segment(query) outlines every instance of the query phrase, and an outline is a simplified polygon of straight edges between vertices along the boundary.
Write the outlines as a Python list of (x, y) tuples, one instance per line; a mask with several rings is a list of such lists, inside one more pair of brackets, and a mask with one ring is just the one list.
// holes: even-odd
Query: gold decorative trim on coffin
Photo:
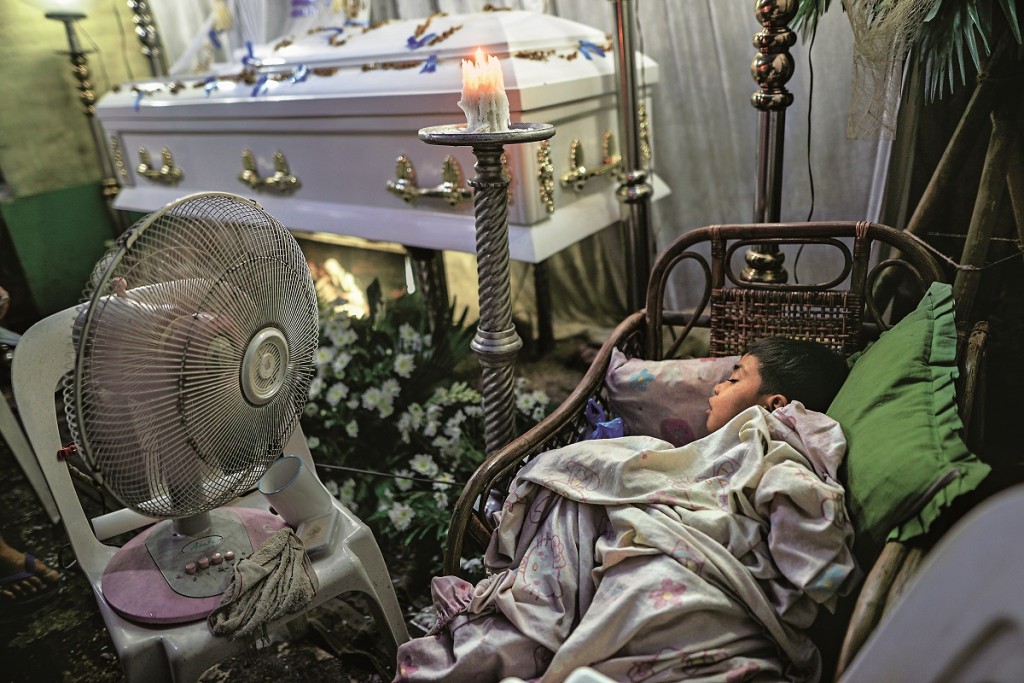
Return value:
[(184, 178), (184, 172), (182, 168), (176, 166), (170, 151), (167, 147), (161, 149), (162, 165), (159, 167), (153, 166), (149, 152), (145, 146), (139, 148), (139, 163), (136, 168), (137, 173), (148, 180), (165, 184), (176, 185)]
[(282, 194), (290, 194), (301, 187), (301, 182), (298, 177), (292, 174), (286, 156), (279, 150), (274, 153), (274, 173), (270, 176), (264, 178), (259, 175), (255, 157), (250, 149), (246, 148), (242, 152), (242, 170), (237, 177), (240, 182), (257, 191), (267, 190)]
[(453, 208), (472, 197), (472, 191), (464, 185), (464, 177), (459, 163), (452, 155), (446, 156), (442, 164), (442, 183), (432, 188), (421, 188), (417, 185), (415, 168), (411, 159), (405, 155), (399, 155), (396, 159), (395, 178), (386, 182), (386, 190), (412, 204), (420, 197), (441, 197)]
[(562, 187), (570, 187), (577, 192), (582, 192), (586, 184), (591, 178), (617, 172), (622, 168), (622, 157), (617, 152), (613, 133), (609, 130), (603, 133), (601, 147), (601, 165), (595, 169), (586, 168), (582, 144), (578, 138), (572, 138), (569, 149), (569, 170), (560, 177)]
[(537, 169), (538, 189), (540, 201), (547, 214), (553, 213), (555, 208), (554, 201), (554, 169), (550, 141), (545, 139), (539, 143), (536, 155), (538, 167)]
[(117, 135), (110, 135), (111, 157), (118, 175), (124, 178), (128, 178), (128, 172), (125, 161), (119, 138)]

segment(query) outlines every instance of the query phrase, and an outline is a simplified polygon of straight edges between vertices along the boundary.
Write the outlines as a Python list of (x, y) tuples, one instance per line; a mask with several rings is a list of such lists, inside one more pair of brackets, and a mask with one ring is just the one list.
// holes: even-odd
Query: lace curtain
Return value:
[[(757, 115), (749, 100), (757, 87), (750, 74), (753, 35), (760, 30), (750, 0), (633, 0), (637, 19), (636, 46), (659, 63), (660, 79), (656, 86), (653, 110), (653, 169), (673, 191), (652, 205), (654, 244), (657, 249), (687, 230), (708, 224), (752, 221), (755, 176)], [(807, 43), (801, 39), (792, 51), (797, 71), (786, 87), (796, 96), (786, 115), (782, 221), (805, 220), (811, 210), (811, 184), (808, 174), (808, 109), (811, 105), (810, 165), (813, 170), (814, 219), (878, 220), (890, 142), (846, 139), (846, 122), (849, 115), (853, 42), (849, 22), (837, 2), (819, 24), (813, 57), (813, 101)], [(581, 296), (554, 302), (558, 334), (578, 331), (578, 322), (612, 325), (626, 313), (625, 270), (618, 231), (610, 229), (549, 259), (552, 292), (579, 291)], [(492, 5), (548, 12), (615, 33), (614, 0), (489, 0)], [(212, 0), (150, 0), (173, 61), (175, 48), (168, 34), (194, 35)], [(424, 17), (435, 11), (454, 13), (481, 10), (485, 0), (370, 0), (371, 19)], [(525, 264), (517, 264), (514, 273), (518, 307), (531, 308), (532, 286)], [(805, 282), (832, 271), (830, 265), (805, 256), (796, 267), (796, 276)], [(446, 258), (452, 278), (474, 277), (474, 269), (454, 256)], [(269, 6), (286, 6), (286, 0), (266, 0)], [(680, 305), (692, 304), (684, 289)], [(273, 33), (273, 19), (268, 19), (268, 32)]]

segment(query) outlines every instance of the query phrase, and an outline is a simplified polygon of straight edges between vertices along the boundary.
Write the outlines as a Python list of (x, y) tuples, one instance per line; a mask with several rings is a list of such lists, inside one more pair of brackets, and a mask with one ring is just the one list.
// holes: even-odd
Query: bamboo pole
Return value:
[(962, 269), (958, 270), (954, 284), (954, 298), (957, 302), (956, 315), (958, 329), (966, 329), (981, 280), (981, 267), (985, 265), (991, 239), (1005, 199), (1010, 156), (1015, 151), (1019, 151), (1019, 137), (1007, 105), (1003, 103), (992, 115), (992, 130), (980, 181), (979, 188), (960, 261)]

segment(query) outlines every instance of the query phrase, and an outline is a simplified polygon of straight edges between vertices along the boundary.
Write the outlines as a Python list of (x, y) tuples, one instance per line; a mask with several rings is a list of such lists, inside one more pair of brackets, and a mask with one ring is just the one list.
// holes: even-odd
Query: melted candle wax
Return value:
[(463, 80), (462, 97), (458, 104), (465, 114), (467, 119), (466, 133), (476, 133), (507, 132), (509, 128), (509, 102), (505, 92), (501, 67), (499, 60), (493, 56), (485, 56), (479, 48), (474, 61), (462, 60), (462, 76)]

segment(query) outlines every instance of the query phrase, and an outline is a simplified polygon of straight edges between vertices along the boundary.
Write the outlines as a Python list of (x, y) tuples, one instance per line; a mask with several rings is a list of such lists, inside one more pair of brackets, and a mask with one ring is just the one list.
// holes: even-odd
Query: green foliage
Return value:
[[(930, 101), (942, 98), (947, 92), (951, 93), (960, 85), (965, 85), (968, 77), (966, 65), (968, 57), (975, 69), (980, 71), (984, 61), (990, 56), (1002, 34), (1008, 32), (1018, 45), (1024, 43), (1022, 36), (1021, 17), (1017, 10), (1017, 0), (936, 0), (915, 37), (912, 50), (924, 69), (924, 83), (926, 97)], [(832, 0), (802, 0), (793, 23), (805, 38), (812, 35), (820, 18), (829, 8)], [(876, 0), (872, 9), (871, 21), (881, 20), (898, 0)]]
[(944, 97), (946, 86), (951, 94), (958, 85), (965, 85), (967, 80), (965, 51), (977, 71), (982, 68), (983, 60), (991, 54), (1001, 33), (1008, 30), (1019, 45), (1022, 41), (1020, 21), (1016, 9), (1016, 0), (937, 0), (921, 29), (915, 47), (925, 70), (926, 95), (930, 101)]
[[(328, 488), (373, 528), (379, 540), (404, 545), (403, 554), (426, 555), (419, 560), (427, 562), (438, 560), (455, 501), (463, 484), (484, 458), (484, 424), (481, 394), (458, 376), (458, 369), (469, 356), (473, 330), (465, 324), (466, 313), (457, 316), (453, 306), (432, 331), (426, 308), (418, 295), (408, 295), (387, 303), (382, 300), (377, 286), (368, 291), (371, 315), (361, 318), (322, 312), (321, 339), (316, 359), (319, 372), (310, 387), (310, 398), (301, 424)], [(542, 391), (528, 391), (522, 379), (516, 384), (517, 428), (523, 431), (547, 415), (551, 402)]]

